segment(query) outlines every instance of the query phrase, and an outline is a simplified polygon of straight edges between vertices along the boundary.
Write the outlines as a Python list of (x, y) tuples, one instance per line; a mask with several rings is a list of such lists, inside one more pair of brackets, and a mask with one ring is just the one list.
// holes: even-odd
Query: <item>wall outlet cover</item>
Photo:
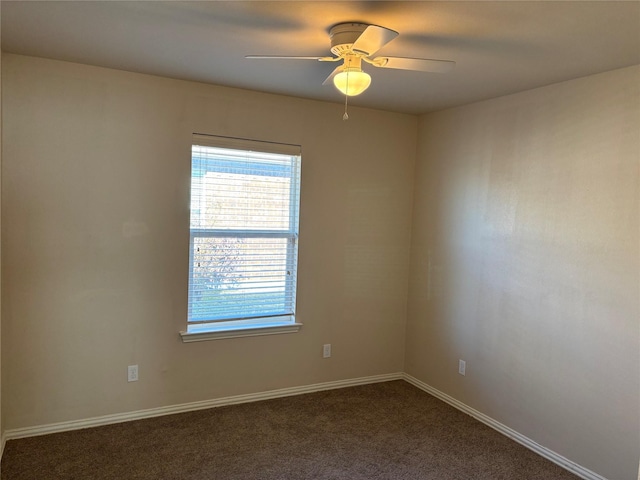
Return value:
[(466, 373), (466, 363), (465, 361), (460, 359), (459, 362), (459, 370), (458, 372), (459, 374), (464, 376)]
[(138, 365), (132, 365), (128, 366), (128, 382), (131, 382), (138, 381)]

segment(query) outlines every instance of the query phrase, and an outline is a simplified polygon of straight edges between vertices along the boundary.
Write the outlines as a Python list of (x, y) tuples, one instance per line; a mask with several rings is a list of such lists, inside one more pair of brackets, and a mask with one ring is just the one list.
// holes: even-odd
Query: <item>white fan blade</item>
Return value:
[(328, 85), (333, 83), (333, 78), (344, 69), (344, 65), (339, 65), (341, 66), (336, 67), (332, 72), (325, 80), (322, 84), (323, 85)]
[(340, 57), (329, 57), (307, 56), (289, 56), (267, 55), (248, 55), (244, 58), (251, 59), (274, 59), (297, 60), (305, 60), (328, 61), (336, 61), (340, 60)]
[(362, 33), (354, 43), (352, 49), (357, 52), (366, 54), (366, 56), (371, 56), (385, 45), (398, 36), (398, 32), (382, 27), (374, 25), (369, 25)]
[(378, 67), (385, 68), (400, 69), (436, 73), (447, 73), (453, 70), (456, 64), (454, 61), (429, 59), (395, 57), (394, 57), (378, 57), (373, 60), (372, 64)]

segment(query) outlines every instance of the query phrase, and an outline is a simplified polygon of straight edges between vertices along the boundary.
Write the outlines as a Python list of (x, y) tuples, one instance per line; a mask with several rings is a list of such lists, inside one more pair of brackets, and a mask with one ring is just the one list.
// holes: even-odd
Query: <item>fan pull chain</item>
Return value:
[[(345, 111), (343, 117), (343, 121), (347, 121), (349, 118), (347, 111), (348, 103), (348, 94), (345, 94)], [(346, 89), (347, 93), (349, 92), (348, 87), (349, 89), (349, 72), (347, 69), (346, 85)]]
[(349, 119), (349, 117), (347, 111), (347, 103), (348, 97), (349, 96), (345, 95), (345, 111), (343, 116), (343, 120), (345, 121)]

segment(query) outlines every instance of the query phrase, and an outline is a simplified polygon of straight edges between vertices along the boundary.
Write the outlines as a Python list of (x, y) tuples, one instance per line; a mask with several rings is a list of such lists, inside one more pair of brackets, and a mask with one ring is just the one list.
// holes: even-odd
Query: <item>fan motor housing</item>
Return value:
[(330, 29), (329, 33), (331, 41), (331, 52), (337, 56), (341, 56), (346, 53), (351, 53), (353, 44), (369, 25), (360, 23), (342, 23), (334, 26)]

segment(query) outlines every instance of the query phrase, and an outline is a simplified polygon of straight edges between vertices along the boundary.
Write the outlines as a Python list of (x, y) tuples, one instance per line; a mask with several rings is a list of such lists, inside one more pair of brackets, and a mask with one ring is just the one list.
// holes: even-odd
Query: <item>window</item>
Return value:
[(187, 331), (182, 333), (183, 340), (189, 341), (252, 335), (296, 332), (300, 325), (295, 320), (299, 210), (300, 161), (300, 146), (267, 143), (194, 134), (192, 149), (188, 314)]

